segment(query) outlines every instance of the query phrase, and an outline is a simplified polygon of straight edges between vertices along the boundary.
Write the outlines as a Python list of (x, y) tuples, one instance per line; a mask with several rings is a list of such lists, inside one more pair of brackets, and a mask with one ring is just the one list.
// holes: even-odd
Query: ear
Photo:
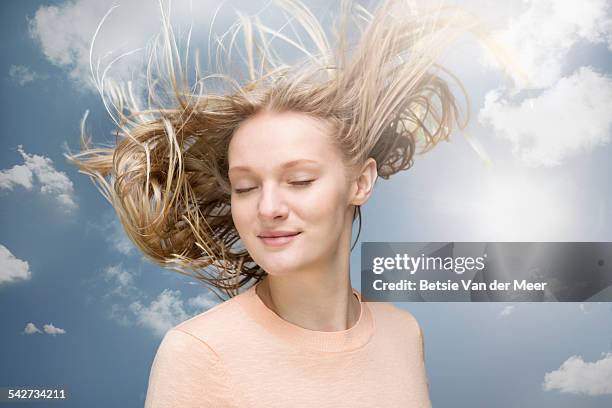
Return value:
[(368, 158), (360, 171), (357, 175), (353, 182), (352, 188), (354, 192), (351, 198), (350, 204), (357, 205), (362, 205), (367, 201), (372, 192), (378, 176), (377, 169), (377, 164), (374, 158)]

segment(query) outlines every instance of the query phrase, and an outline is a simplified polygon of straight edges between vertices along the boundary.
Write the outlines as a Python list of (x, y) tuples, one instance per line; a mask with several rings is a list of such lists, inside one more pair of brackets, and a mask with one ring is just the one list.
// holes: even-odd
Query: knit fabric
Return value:
[(431, 407), (424, 358), (422, 333), (419, 324), (411, 314), (389, 303), (362, 302), (360, 292), (353, 290), (361, 305), (360, 318), (349, 330), (330, 332), (309, 330), (285, 321), (265, 305), (252, 287), (246, 291), (174, 327), (166, 333), (157, 351), (150, 372), (145, 408), (246, 407), (258, 408), (299, 407)]

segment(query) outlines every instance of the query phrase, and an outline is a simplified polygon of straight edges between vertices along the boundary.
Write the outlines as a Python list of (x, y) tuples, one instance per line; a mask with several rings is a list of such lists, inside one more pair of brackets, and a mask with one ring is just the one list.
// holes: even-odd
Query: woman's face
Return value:
[[(338, 148), (330, 142), (330, 137), (320, 121), (304, 114), (293, 112), (274, 113), (266, 112), (250, 118), (242, 124), (234, 134), (230, 143), (228, 154), (231, 188), (231, 208), (234, 224), (246, 248), (255, 262), (271, 275), (284, 275), (296, 270), (323, 265), (337, 255), (339, 246), (350, 237), (352, 219), (351, 188)], [(285, 235), (285, 237), (267, 238), (273, 235)]]

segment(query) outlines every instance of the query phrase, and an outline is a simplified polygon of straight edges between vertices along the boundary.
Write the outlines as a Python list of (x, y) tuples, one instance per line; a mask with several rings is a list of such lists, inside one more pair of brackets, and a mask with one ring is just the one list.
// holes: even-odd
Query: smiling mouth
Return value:
[(269, 237), (259, 236), (259, 237), (263, 242), (265, 244), (269, 246), (282, 246), (287, 244), (296, 239), (297, 236), (301, 234), (301, 232), (299, 232), (294, 234), (274, 237)]

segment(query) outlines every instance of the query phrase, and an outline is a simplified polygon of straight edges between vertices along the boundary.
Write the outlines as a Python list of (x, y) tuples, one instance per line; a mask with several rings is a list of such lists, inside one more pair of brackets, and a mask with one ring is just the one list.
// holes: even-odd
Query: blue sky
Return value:
[[(113, 2), (77, 0), (73, 1), (13, 1), (1, 3), (2, 58), (0, 65), (3, 133), (0, 148), (0, 305), (2, 330), (0, 334), (0, 386), (65, 386), (72, 397), (64, 407), (142, 406), (151, 362), (165, 330), (215, 304), (214, 300), (185, 277), (145, 262), (125, 237), (112, 210), (88, 178), (79, 173), (64, 160), (65, 145), (77, 150), (80, 120), (89, 109), (87, 125), (95, 143), (112, 142), (111, 123), (99, 97), (88, 82), (88, 44), (95, 27)], [(387, 180), (380, 180), (370, 201), (363, 207), (362, 241), (612, 241), (612, 142), (610, 136), (612, 101), (612, 22), (609, 2), (596, 0), (577, 2), (543, 0), (506, 2), (492, 11), (485, 1), (459, 1), (455, 2), (492, 20), (503, 42), (516, 48), (517, 56), (532, 82), (505, 75), (472, 43), (462, 40), (443, 60), (465, 85), (472, 101), (473, 120), (467, 132), (480, 153), (459, 133), (424, 156), (417, 156), (413, 168)], [(398, 303), (417, 317), (423, 329), (433, 406), (560, 407), (612, 407), (612, 302), (580, 303), (478, 303)], [(100, 39), (100, 52), (141, 47), (158, 27), (156, 1), (120, 1)], [(197, 29), (207, 33), (211, 1), (194, 2)], [(358, 245), (351, 257), (352, 286), (360, 289)], [(130, 75), (138, 66), (136, 58), (116, 67), (117, 76)], [(322, 1), (308, 3), (320, 16), (334, 11)], [(189, 15), (184, 1), (175, 2), (177, 20)], [(233, 16), (230, 6), (219, 18), (220, 30)], [(235, 1), (228, 3), (248, 13), (257, 8)], [(131, 21), (135, 11), (139, 9), (139, 25)]]

